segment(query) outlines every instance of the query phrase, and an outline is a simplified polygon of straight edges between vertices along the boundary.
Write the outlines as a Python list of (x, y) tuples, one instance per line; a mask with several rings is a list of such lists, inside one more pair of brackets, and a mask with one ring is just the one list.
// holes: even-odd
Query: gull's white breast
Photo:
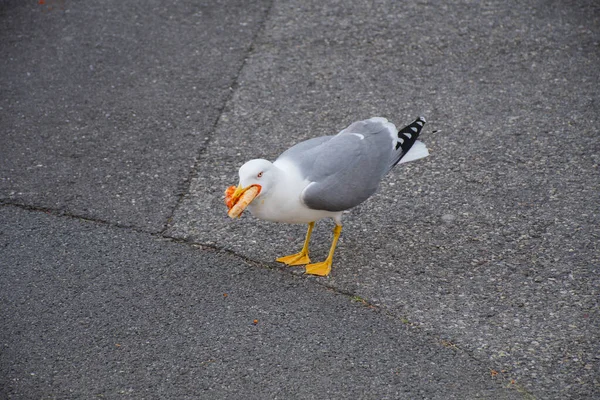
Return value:
[(279, 159), (272, 164), (279, 169), (279, 175), (275, 184), (270, 188), (269, 192), (262, 195), (255, 199), (248, 207), (251, 213), (258, 218), (271, 221), (289, 223), (307, 223), (328, 217), (334, 217), (340, 213), (321, 210), (314, 210), (309, 208), (302, 202), (301, 197), (302, 192), (311, 182), (303, 178), (294, 164), (288, 160), (283, 159)]

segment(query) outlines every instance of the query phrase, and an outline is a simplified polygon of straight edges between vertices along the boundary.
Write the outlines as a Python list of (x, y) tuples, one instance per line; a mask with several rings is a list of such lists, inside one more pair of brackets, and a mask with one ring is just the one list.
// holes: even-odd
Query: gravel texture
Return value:
[[(598, 7), (589, 1), (569, 6), (556, 2), (469, 2), (404, 4), (388, 2), (369, 2), (276, 2), (267, 23), (238, 80), (239, 87), (217, 124), (215, 137), (201, 157), (189, 192), (175, 215), (168, 234), (184, 239), (223, 247), (264, 264), (300, 248), (306, 228), (259, 222), (247, 214), (238, 221), (229, 221), (222, 206), (222, 192), (228, 185), (237, 183), (236, 169), (251, 157), (273, 159), (286, 148), (305, 138), (337, 132), (355, 120), (381, 114), (401, 126), (422, 113), (429, 120), (421, 137), (431, 149), (432, 157), (395, 169), (382, 184), (379, 194), (347, 214), (331, 277), (316, 280), (339, 290), (355, 293), (385, 307), (517, 377), (531, 393), (542, 398), (589, 398), (598, 394), (599, 335), (599, 173), (598, 108), (599, 56)], [(319, 223), (312, 244), (314, 259), (324, 258), (330, 243), (332, 223)]]
[[(595, 1), (499, 1), (405, 2), (222, 0), (204, 4), (192, 1), (98, 2), (2, 0), (0, 4), (0, 294), (0, 394), (13, 399), (114, 397), (143, 398), (291, 398), (458, 398), (592, 399), (600, 397), (599, 293), (600, 185), (599, 162), (600, 8)], [(237, 181), (237, 168), (250, 158), (273, 158), (295, 143), (314, 136), (336, 133), (357, 119), (383, 115), (401, 127), (422, 114), (429, 120), (422, 134), (432, 156), (394, 169), (371, 199), (347, 213), (330, 278), (303, 277), (303, 268), (281, 268), (273, 259), (299, 250), (307, 227), (261, 222), (246, 214), (234, 222), (227, 217), (222, 192)], [(315, 261), (327, 256), (333, 223), (318, 222), (310, 252)]]
[(111, 398), (151, 399), (239, 398), (252, 399), (328, 398), (417, 399), (455, 399), (474, 398), (517, 399), (521, 396), (501, 379), (492, 378), (485, 365), (375, 308), (295, 276), (252, 266), (233, 255), (172, 242), (161, 237), (86, 221), (5, 207), (0, 210), (0, 245), (3, 263), (0, 285), (0, 382), (0, 397), (14, 399), (66, 398), (71, 399)]
[(266, 2), (212, 1), (209, 6), (190, 1), (180, 1), (170, 4), (156, 0), (133, 4), (116, 0), (87, 3), (69, 1), (47, 0), (44, 5), (34, 2), (0, 1), (0, 55), (0, 118), (3, 130), (0, 139), (0, 199), (5, 202), (40, 206), (158, 232), (162, 230), (179, 197), (188, 185), (189, 172), (197, 155), (204, 147), (238, 74), (254, 35), (260, 27), (266, 11)]

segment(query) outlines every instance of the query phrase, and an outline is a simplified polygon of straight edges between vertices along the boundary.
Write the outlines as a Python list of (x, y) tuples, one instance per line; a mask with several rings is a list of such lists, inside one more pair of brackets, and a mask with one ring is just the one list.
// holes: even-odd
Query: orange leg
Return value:
[(310, 263), (308, 252), (309, 242), (312, 231), (314, 227), (315, 222), (310, 222), (308, 225), (308, 229), (305, 240), (302, 250), (298, 253), (286, 256), (281, 257), (276, 259), (276, 261), (284, 263), (291, 266), (300, 265), (304, 265)]
[(325, 276), (329, 275), (331, 270), (333, 255), (339, 238), (341, 233), (342, 227), (341, 225), (336, 225), (333, 231), (334, 235), (331, 247), (328, 256), (325, 261), (317, 263), (307, 265), (305, 273), (314, 275)]

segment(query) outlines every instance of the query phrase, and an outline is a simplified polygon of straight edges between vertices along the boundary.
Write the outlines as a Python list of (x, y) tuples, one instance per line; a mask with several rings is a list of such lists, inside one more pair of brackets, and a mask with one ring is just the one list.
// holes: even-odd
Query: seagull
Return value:
[[(317, 137), (298, 143), (284, 152), (273, 162), (263, 159), (254, 159), (243, 164), (239, 170), (239, 185), (227, 188), (225, 201), (229, 208), (229, 217), (238, 217), (246, 208), (257, 218), (270, 221), (295, 224), (309, 224), (302, 250), (298, 253), (281, 257), (275, 260), (291, 266), (306, 265), (305, 274), (326, 276), (330, 273), (335, 249), (342, 230), (342, 213), (363, 202), (376, 192), (380, 182), (390, 170), (399, 164), (427, 157), (429, 153), (425, 144), (417, 139), (426, 121), (424, 117), (419, 117), (409, 125), (400, 130), (385, 118), (376, 117), (355, 122), (335, 135)], [(309, 241), (316, 221), (331, 217), (335, 223), (332, 243), (327, 257), (323, 262), (311, 263), (309, 256)]]

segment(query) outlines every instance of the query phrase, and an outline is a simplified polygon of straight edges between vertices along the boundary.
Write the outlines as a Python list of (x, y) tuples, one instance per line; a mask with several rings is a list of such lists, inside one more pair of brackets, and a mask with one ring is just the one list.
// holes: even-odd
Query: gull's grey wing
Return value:
[(295, 161), (306, 178), (312, 182), (302, 193), (302, 199), (309, 208), (330, 211), (342, 211), (353, 207), (359, 204), (376, 192), (380, 181), (389, 169), (391, 159), (394, 153), (393, 138), (390, 134), (388, 127), (380, 119), (372, 119), (355, 123), (330, 139), (319, 144), (302, 153)]

